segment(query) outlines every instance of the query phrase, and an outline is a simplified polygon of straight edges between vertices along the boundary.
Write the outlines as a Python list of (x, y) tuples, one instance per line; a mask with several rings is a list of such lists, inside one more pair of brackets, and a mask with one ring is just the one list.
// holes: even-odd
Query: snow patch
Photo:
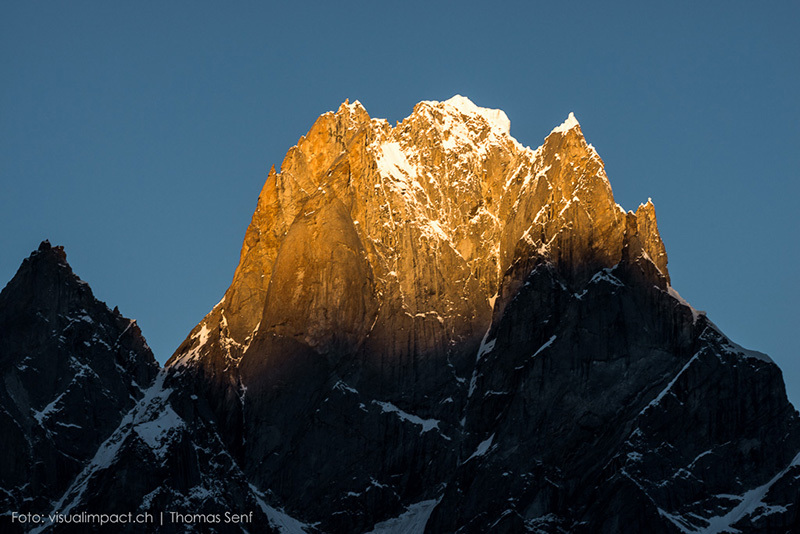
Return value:
[[(141, 400), (124, 416), (117, 429), (100, 446), (92, 459), (75, 479), (59, 500), (54, 503), (53, 510), (68, 514), (81, 500), (88, 487), (89, 482), (96, 471), (107, 468), (113, 464), (120, 449), (132, 432), (139, 426), (144, 425), (144, 431), (147, 436), (156, 439), (164, 436), (155, 430), (159, 425), (148, 427), (146, 423), (156, 421), (164, 416), (166, 403), (173, 389), (165, 389), (163, 385), (166, 373), (162, 370), (157, 376), (153, 385), (145, 391)], [(177, 423), (168, 413), (167, 418), (162, 424), (165, 429), (171, 423)], [(46, 527), (42, 526), (33, 532), (40, 532)], [(162, 447), (165, 445), (163, 441), (159, 441)]]
[[(420, 229), (426, 234), (431, 234), (435, 235), (439, 239), (443, 241), (449, 240), (449, 238), (440, 225), (439, 221), (434, 220), (430, 220)], [(431, 231), (428, 232), (424, 232), (426, 227)]]
[(433, 499), (419, 502), (408, 506), (405, 512), (397, 517), (376, 524), (371, 531), (365, 534), (423, 534), (428, 521), (433, 511), (441, 500), (441, 496), (439, 499)]
[(590, 279), (589, 284), (596, 283), (603, 281), (608, 282), (618, 287), (623, 287), (624, 285), (620, 280), (611, 274), (611, 271), (615, 268), (606, 268), (598, 272)]
[(713, 453), (713, 449), (709, 449), (697, 455), (691, 463), (687, 466), (687, 470), (690, 470), (694, 468), (698, 460), (705, 456)]
[[(477, 365), (481, 357), (485, 354), (489, 353), (494, 348), (496, 340), (494, 339), (488, 343), (487, 341), (491, 328), (491, 324), (490, 324), (483, 337), (477, 353), (472, 375), (468, 392), (468, 399), (472, 396), (475, 390), (477, 382), (478, 372)], [(492, 307), (494, 307), (494, 300), (492, 300)], [(493, 298), (496, 300), (497, 296), (496, 294)]]
[(551, 346), (557, 337), (556, 335), (552, 335), (550, 339), (541, 346), (531, 357), (534, 358), (544, 350)]
[(56, 407), (60, 402), (69, 389), (67, 390), (58, 395), (58, 396), (40, 411), (31, 410), (33, 417), (37, 421), (39, 425), (43, 425), (44, 420), (48, 418), (53, 412), (57, 411)]
[(197, 343), (185, 354), (176, 360), (172, 366), (178, 368), (182, 367), (192, 361), (197, 359), (201, 350), (208, 341), (211, 331), (208, 327), (205, 318), (200, 330), (191, 336), (192, 341), (197, 340)]
[(262, 493), (253, 485), (248, 484), (255, 497), (256, 501), (263, 512), (267, 517), (271, 527), (278, 529), (282, 534), (308, 534), (308, 529), (312, 528), (311, 525), (302, 522), (290, 516), (284, 512), (269, 505), (264, 501)]
[(628, 459), (633, 462), (637, 462), (641, 461), (642, 457), (642, 454), (638, 452), (630, 452), (626, 455)]
[(473, 458), (485, 455), (491, 446), (494, 440), (495, 434), (492, 434), (491, 436), (479, 444), (475, 451), (473, 453), (464, 463), (468, 462)]
[(476, 357), (476, 361), (478, 361), (486, 354), (492, 352), (496, 344), (496, 338), (486, 342), (485, 335), (480, 346)]
[(775, 362), (767, 355), (758, 351), (747, 349), (727, 338), (726, 339), (729, 350), (735, 354), (743, 356), (747, 358), (759, 360), (771, 363)]
[(666, 395), (671, 392), (672, 387), (687, 369), (699, 358), (700, 352), (696, 352), (689, 360), (662, 391), (660, 392), (658, 396), (654, 399), (641, 411), (639, 415), (643, 414), (652, 407), (657, 406)]
[[(698, 532), (689, 526), (690, 524), (685, 519), (678, 515), (667, 512), (661, 508), (657, 506), (657, 510), (660, 515), (671, 522), (675, 526), (679, 529), (682, 534), (690, 534)], [(643, 489), (640, 485), (640, 489), (644, 490)]]
[(69, 367), (76, 372), (67, 388), (62, 392), (52, 401), (40, 411), (31, 409), (32, 415), (39, 425), (43, 425), (44, 420), (60, 410), (59, 405), (65, 395), (69, 393), (73, 386), (81, 380), (79, 379), (89, 376), (97, 377), (97, 375), (91, 367), (81, 362), (73, 356), (70, 356)]
[(344, 382), (340, 380), (334, 385), (333, 389), (337, 389), (341, 391), (346, 392), (352, 393), (357, 395), (359, 394), (357, 390), (348, 385)]
[(705, 529), (700, 531), (704, 534), (720, 534), (728, 532), (739, 532), (731, 527), (741, 519), (758, 511), (762, 511), (761, 515), (768, 515), (772, 513), (779, 512), (782, 507), (774, 507), (767, 505), (762, 501), (772, 486), (792, 468), (800, 465), (800, 453), (798, 453), (786, 468), (781, 471), (765, 484), (746, 492), (740, 496), (732, 497), (735, 499), (740, 499), (740, 503), (725, 515), (714, 517), (707, 519), (708, 525)]
[[(767, 355), (758, 351), (747, 349), (734, 342), (723, 333), (716, 324), (708, 320), (710, 327), (710, 332), (717, 336), (714, 340), (718, 342), (723, 350), (728, 354), (771, 363), (775, 362)], [(701, 337), (707, 337), (709, 332), (702, 333)]]
[(82, 427), (78, 425), (69, 423), (57, 422), (56, 421), (55, 425), (65, 428), (76, 428), (81, 429)]
[(136, 433), (151, 449), (158, 459), (162, 459), (166, 454), (171, 439), (177, 432), (185, 427), (185, 423), (170, 406), (165, 406), (160, 413), (157, 418), (137, 424), (133, 429)]
[[(501, 135), (510, 133), (510, 121), (504, 111), (497, 109), (483, 108), (476, 105), (468, 98), (457, 94), (451, 98), (441, 103), (446, 110), (452, 112), (456, 112), (460, 114), (478, 116), (484, 119), (495, 133)], [(428, 101), (427, 103), (434, 105), (439, 103)]]
[(421, 433), (425, 433), (431, 430), (439, 428), (439, 420), (431, 419), (423, 419), (415, 415), (407, 413), (391, 403), (373, 400), (372, 403), (378, 406), (380, 406), (383, 413), (395, 413), (400, 419), (422, 427)]
[(405, 153), (398, 142), (386, 142), (381, 144), (379, 154), (377, 159), (378, 169), (381, 174), (386, 177), (390, 177), (400, 181), (407, 182), (409, 178), (415, 177), (417, 173), (415, 167), (409, 162)]

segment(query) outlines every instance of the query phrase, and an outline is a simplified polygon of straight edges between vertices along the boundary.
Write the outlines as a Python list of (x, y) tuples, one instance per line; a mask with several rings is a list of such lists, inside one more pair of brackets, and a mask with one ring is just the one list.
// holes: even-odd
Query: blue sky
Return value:
[(480, 106), (504, 109), (512, 122), (512, 135), (533, 148), (572, 110), (604, 160), (618, 202), (628, 210), (653, 197), (675, 287), (694, 306), (705, 311), (735, 342), (770, 354), (783, 369), (791, 399), (800, 405), (798, 244), (800, 176), (800, 38), (800, 2), (569, 3), (545, 2), (336, 3), (330, 2), (34, 2), (10, 1), (0, 3), (0, 285), (11, 278), (22, 260), (45, 238), (65, 246), (72, 266), (100, 298), (138, 320), (157, 357), (163, 362), (224, 292), (236, 266), (243, 236), (267, 173), (320, 115), (346, 99), (360, 99), (372, 116), (398, 121), (409, 114), (415, 102), (464, 94)]

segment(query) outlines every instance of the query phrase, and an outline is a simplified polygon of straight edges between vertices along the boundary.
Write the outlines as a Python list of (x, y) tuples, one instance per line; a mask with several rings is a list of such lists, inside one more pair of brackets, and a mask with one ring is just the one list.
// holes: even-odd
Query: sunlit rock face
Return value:
[[(205, 373), (234, 377), (243, 354), (260, 332), (301, 338), (318, 353), (331, 352), (320, 340), (348, 334), (351, 354), (360, 348), (366, 365), (386, 370), (424, 358), (460, 365), (460, 351), (471, 354), (490, 323), (493, 303), (496, 314), (517, 291), (519, 282), (539, 262), (551, 262), (575, 286), (584, 283), (599, 269), (616, 265), (621, 258), (631, 216), (642, 243), (640, 252), (650, 252), (664, 280), (668, 280), (664, 248), (657, 231), (652, 203), (628, 215), (616, 204), (599, 155), (585, 140), (574, 116), (553, 131), (536, 151), (522, 146), (508, 134), (510, 123), (502, 111), (479, 108), (459, 95), (446, 102), (421, 102), (410, 116), (393, 128), (384, 120), (372, 119), (358, 102), (323, 115), (287, 155), (279, 173), (271, 171), (246, 234), (239, 265), (225, 297), (187, 338), (170, 363), (193, 363)], [(323, 271), (349, 271), (353, 273), (335, 279), (352, 285), (345, 291), (313, 278)], [(326, 239), (345, 234), (350, 258), (332, 253)], [(386, 387), (407, 390), (405, 379), (416, 385), (419, 377), (392, 376)], [(286, 316), (307, 318), (291, 327), (284, 320)], [(344, 317), (331, 318), (333, 307), (344, 311)]]
[[(800, 442), (797, 415), (786, 399), (779, 369), (767, 359), (734, 345), (672, 289), (652, 201), (627, 212), (616, 203), (601, 160), (572, 114), (533, 151), (511, 138), (507, 116), (458, 96), (444, 102), (422, 102), (397, 126), (370, 117), (358, 101), (322, 115), (266, 180), (245, 237), (238, 267), (226, 295), (192, 331), (167, 364), (171, 374), (190, 382), (212, 409), (222, 439), (250, 482), (288, 511), (324, 532), (364, 532), (393, 517), (431, 532), (641, 532), (680, 532), (727, 525), (751, 532), (763, 527), (790, 529), (799, 519), (790, 499), (797, 498)], [(757, 502), (743, 497), (756, 487), (763, 491)]]

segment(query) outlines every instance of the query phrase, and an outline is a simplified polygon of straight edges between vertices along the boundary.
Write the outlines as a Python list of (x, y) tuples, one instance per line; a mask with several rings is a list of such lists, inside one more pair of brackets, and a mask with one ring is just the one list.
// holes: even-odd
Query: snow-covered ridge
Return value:
[[(141, 400), (124, 416), (117, 429), (100, 446), (94, 456), (63, 494), (60, 500), (54, 503), (52, 513), (60, 512), (67, 514), (80, 503), (89, 486), (90, 481), (95, 472), (108, 468), (116, 461), (117, 456), (129, 435), (134, 431), (141, 440), (149, 446), (156, 458), (163, 458), (163, 451), (169, 444), (170, 438), (183, 426), (183, 422), (167, 404), (167, 400), (172, 392), (171, 388), (164, 388), (165, 371), (161, 371), (152, 386), (145, 391)], [(42, 532), (47, 526), (41, 526), (32, 532)]]
[(764, 353), (754, 350), (748, 349), (734, 342), (727, 336), (726, 336), (718, 326), (709, 320), (708, 323), (710, 324), (711, 330), (717, 337), (721, 345), (721, 347), (726, 353), (750, 359), (759, 360), (774, 364), (774, 360)]
[[(481, 188), (482, 177), (477, 170), (482, 161), (486, 161), (492, 147), (512, 147), (528, 156), (525, 160), (532, 161), (535, 157), (534, 152), (521, 146), (510, 134), (510, 121), (503, 110), (478, 107), (467, 97), (457, 95), (445, 101), (422, 101), (400, 124), (421, 121), (424, 127), (435, 131), (433, 148), (407, 142), (403, 128), (390, 129), (382, 135), (378, 135), (371, 147), (382, 182), (374, 186), (379, 190), (383, 187), (402, 198), (410, 218), (426, 237), (433, 241), (448, 241), (453, 237), (454, 229), (464, 222), (454, 219), (454, 202), (445, 202), (441, 206), (431, 198), (455, 198), (453, 193), (472, 195)], [(443, 169), (429, 169), (424, 165), (430, 156), (428, 151), (442, 149), (448, 157)], [(475, 215), (494, 217), (485, 207), (481, 207)]]
[(510, 132), (510, 121), (504, 111), (497, 109), (485, 108), (477, 106), (468, 98), (457, 94), (451, 98), (443, 102), (435, 101), (423, 101), (422, 103), (435, 107), (440, 107), (450, 114), (458, 114), (480, 116), (489, 124), (494, 133), (501, 135), (508, 135)]

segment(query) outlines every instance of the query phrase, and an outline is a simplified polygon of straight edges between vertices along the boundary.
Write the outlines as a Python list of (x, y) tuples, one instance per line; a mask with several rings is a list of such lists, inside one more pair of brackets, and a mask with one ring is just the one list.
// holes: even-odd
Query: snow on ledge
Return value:
[(397, 417), (404, 421), (421, 426), (421, 430), (420, 433), (425, 433), (433, 429), (439, 430), (439, 420), (431, 419), (423, 419), (416, 415), (410, 414), (402, 410), (390, 402), (385, 402), (374, 400), (373, 399), (372, 404), (379, 406), (383, 413), (395, 413)]
[(148, 420), (136, 424), (133, 429), (141, 440), (145, 442), (158, 459), (163, 459), (168, 452), (168, 448), (176, 434), (178, 432), (186, 426), (184, 422), (172, 408), (171, 406), (167, 405), (160, 408), (160, 412), (154, 417)]
[(745, 348), (729, 339), (728, 340), (729, 346), (732, 348), (735, 354), (741, 355), (747, 358), (759, 360), (764, 361), (770, 363), (774, 363), (774, 360), (766, 354), (759, 351), (754, 350)]
[(739, 500), (739, 504), (722, 516), (711, 517), (704, 520), (709, 524), (703, 532), (710, 534), (723, 534), (729, 532), (740, 532), (732, 527), (738, 521), (759, 511), (761, 516), (768, 515), (777, 511), (785, 511), (784, 507), (772, 507), (764, 503), (764, 498), (775, 483), (779, 481), (792, 468), (800, 465), (800, 452), (794, 458), (787, 467), (779, 472), (765, 484), (750, 490), (739, 496), (731, 496)]

